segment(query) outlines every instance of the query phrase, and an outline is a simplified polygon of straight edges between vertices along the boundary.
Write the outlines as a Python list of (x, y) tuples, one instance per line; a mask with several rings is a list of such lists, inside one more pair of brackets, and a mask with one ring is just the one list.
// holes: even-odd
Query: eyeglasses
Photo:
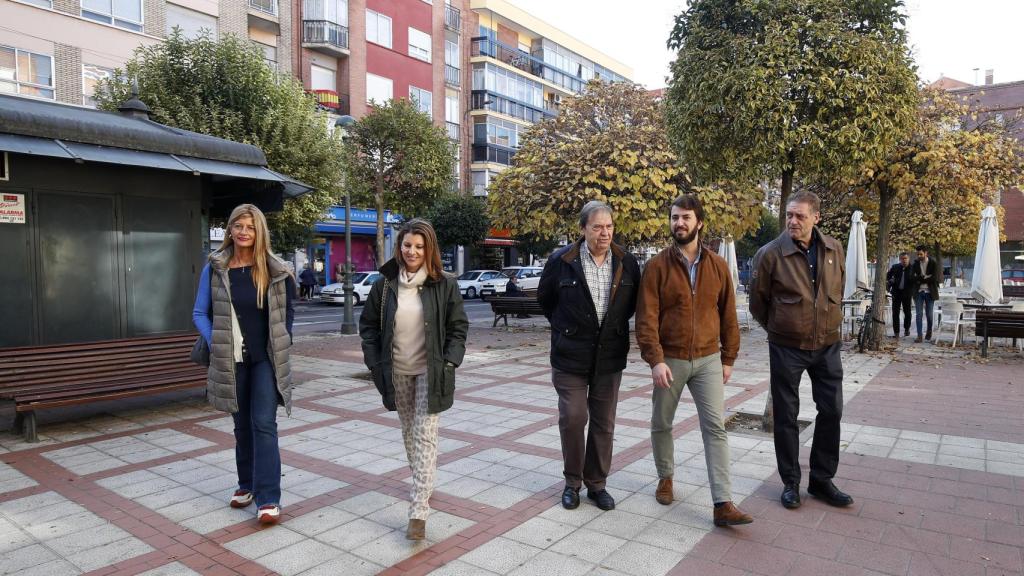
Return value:
[(231, 230), (234, 232), (243, 233), (241, 232), (256, 233), (256, 227), (252, 225), (247, 225), (239, 223), (236, 223), (231, 226)]

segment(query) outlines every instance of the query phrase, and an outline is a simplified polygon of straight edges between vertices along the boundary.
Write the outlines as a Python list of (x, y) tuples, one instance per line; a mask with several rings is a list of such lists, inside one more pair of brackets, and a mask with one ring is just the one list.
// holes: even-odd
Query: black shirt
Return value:
[[(269, 306), (265, 295), (263, 308), (257, 308), (257, 290), (252, 278), (252, 266), (229, 269), (229, 277), (232, 303), (243, 338), (243, 349), (252, 363), (268, 360)], [(290, 334), (293, 318), (293, 311), (291, 303), (294, 281), (289, 277), (286, 281), (287, 306), (286, 325)]]

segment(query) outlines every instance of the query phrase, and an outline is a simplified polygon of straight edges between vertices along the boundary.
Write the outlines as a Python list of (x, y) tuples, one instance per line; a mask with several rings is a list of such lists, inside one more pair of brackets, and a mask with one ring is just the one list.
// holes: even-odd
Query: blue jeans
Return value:
[(930, 334), (932, 330), (933, 318), (933, 308), (934, 300), (930, 292), (925, 291), (923, 292), (919, 291), (915, 296), (916, 326), (917, 336), (922, 338), (922, 314), (925, 313), (927, 320), (927, 332)]
[(278, 402), (278, 395), (273, 366), (269, 360), (253, 363), (235, 363), (236, 391), (239, 409), (233, 416), (236, 445), (236, 462), (239, 489), (252, 491), (257, 506), (279, 504), (280, 498), (281, 459), (279, 450), (276, 417)]

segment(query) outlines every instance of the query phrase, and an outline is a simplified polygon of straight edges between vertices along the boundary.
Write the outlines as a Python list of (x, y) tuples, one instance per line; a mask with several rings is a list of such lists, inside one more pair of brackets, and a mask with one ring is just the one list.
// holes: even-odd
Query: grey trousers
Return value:
[(653, 454), (659, 478), (668, 478), (673, 476), (675, 466), (674, 459), (673, 421), (683, 388), (688, 385), (697, 408), (703, 442), (712, 498), (715, 503), (732, 501), (729, 466), (730, 462), (728, 441), (724, 423), (724, 393), (723, 370), (720, 354), (716, 353), (690, 361), (670, 358), (664, 359), (674, 377), (670, 388), (654, 387), (651, 432)]
[[(584, 484), (590, 490), (598, 491), (604, 488), (611, 464), (616, 411), (622, 372), (589, 376), (573, 374), (552, 369), (552, 380), (559, 397), (559, 427), (564, 464), (565, 485), (577, 488)], [(588, 431), (584, 440), (585, 427)]]

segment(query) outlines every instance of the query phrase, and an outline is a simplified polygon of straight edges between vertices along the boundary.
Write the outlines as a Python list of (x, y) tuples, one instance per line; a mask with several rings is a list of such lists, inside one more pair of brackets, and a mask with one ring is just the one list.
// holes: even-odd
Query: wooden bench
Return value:
[(85, 343), (21, 347), (0, 349), (0, 400), (14, 401), (16, 414), (13, 432), (23, 434), (26, 441), (37, 442), (35, 410), (39, 410), (163, 392), (206, 385), (207, 369), (192, 363), (188, 355), (197, 336), (193, 334), (100, 341)]
[(536, 315), (542, 315), (543, 311), (537, 299), (535, 294), (525, 294), (522, 296), (494, 296), (488, 299), (494, 314), (494, 320), (491, 327), (496, 327), (498, 321), (503, 320), (506, 327), (508, 326), (508, 314), (519, 315), (519, 314)]
[(976, 334), (982, 338), (981, 350), (983, 358), (987, 356), (988, 348), (988, 338), (995, 337), (1012, 338), (1015, 346), (1017, 338), (1024, 338), (1024, 312), (1016, 312), (1004, 310), (989, 310), (981, 309), (976, 312)]

